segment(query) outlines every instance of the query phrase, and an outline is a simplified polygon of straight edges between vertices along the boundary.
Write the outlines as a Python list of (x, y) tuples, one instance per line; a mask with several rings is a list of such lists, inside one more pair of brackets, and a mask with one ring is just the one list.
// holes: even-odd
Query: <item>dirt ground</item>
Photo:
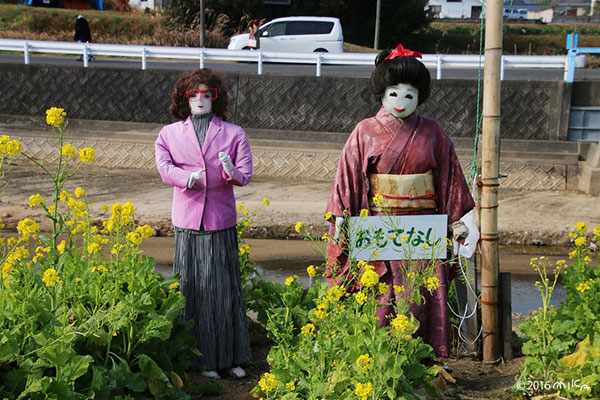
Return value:
[[(501, 244), (550, 246), (569, 244), (568, 232), (578, 222), (583, 221), (592, 226), (600, 225), (600, 197), (575, 192), (553, 191), (532, 191), (509, 189), (500, 189), (498, 222)], [(299, 239), (294, 229), (295, 222), (300, 221), (317, 229), (317, 233), (326, 231), (327, 226), (323, 217), (332, 182), (328, 180), (314, 180), (255, 177), (248, 186), (236, 188), (237, 204), (244, 204), (251, 212), (262, 208), (260, 215), (255, 218), (248, 237)], [(110, 169), (85, 166), (64, 186), (68, 191), (80, 186), (86, 189), (88, 199), (96, 210), (100, 211), (101, 205), (130, 201), (137, 205), (137, 215), (141, 223), (151, 223), (163, 235), (171, 234), (170, 219), (172, 188), (162, 183), (157, 171), (126, 169)], [(6, 222), (39, 215), (39, 208), (30, 209), (27, 205), (29, 196), (36, 193), (48, 196), (53, 187), (40, 170), (20, 159), (7, 175), (8, 183), (0, 200), (0, 214)], [(261, 207), (263, 197), (270, 198), (270, 207)]]
[[(553, 246), (568, 244), (568, 232), (577, 222), (584, 221), (593, 226), (600, 225), (600, 198), (573, 192), (506, 190), (501, 188), (499, 204), (499, 226), (502, 244), (537, 245)], [(295, 222), (301, 221), (324, 233), (326, 226), (323, 216), (332, 182), (267, 178), (255, 177), (248, 186), (236, 189), (237, 201), (253, 211), (262, 207), (261, 214), (256, 216), (249, 236), (256, 238), (273, 238), (300, 239), (294, 230)], [(86, 166), (65, 186), (67, 190), (83, 187), (94, 210), (100, 211), (101, 205), (130, 201), (137, 206), (140, 223), (150, 223), (161, 236), (170, 234), (170, 216), (172, 189), (162, 183), (156, 171), (124, 169), (109, 169)], [(511, 397), (508, 390), (514, 383), (522, 358), (497, 365), (484, 364), (469, 357), (444, 359), (456, 381), (446, 392), (446, 398), (465, 399), (506, 399)], [(8, 182), (0, 199), (0, 214), (10, 232), (21, 218), (28, 217), (40, 221), (40, 209), (27, 207), (29, 195), (38, 193), (48, 198), (53, 186), (38, 169), (18, 159), (6, 176)], [(201, 397), (234, 400), (251, 399), (249, 392), (268, 367), (265, 360), (271, 343), (263, 335), (254, 333), (252, 350), (255, 359), (247, 365), (248, 377), (241, 380), (224, 379), (216, 383), (225, 393), (218, 395)], [(258, 247), (252, 258), (267, 257), (274, 249)], [(291, 252), (300, 247), (291, 242), (281, 250)], [(195, 383), (208, 384), (206, 380), (198, 376), (193, 376)], [(270, 198), (270, 207), (261, 206), (263, 197)]]

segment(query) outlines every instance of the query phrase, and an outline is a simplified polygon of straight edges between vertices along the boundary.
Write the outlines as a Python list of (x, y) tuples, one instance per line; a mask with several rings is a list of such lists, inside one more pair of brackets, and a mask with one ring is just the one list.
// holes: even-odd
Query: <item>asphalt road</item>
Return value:
[[(506, 69), (504, 79), (509, 80), (563, 80), (564, 71), (556, 69)], [(312, 76), (316, 75), (316, 67), (312, 65), (265, 63), (263, 67), (263, 74), (292, 75), (299, 75)], [(335, 66), (323, 65), (322, 70), (322, 76), (369, 77), (373, 66)], [(226, 72), (251, 73), (257, 73), (257, 63), (227, 62), (207, 62), (204, 66)], [(114, 58), (102, 58), (90, 62), (90, 68), (122, 68), (141, 69), (141, 60), (126, 60)], [(30, 56), (30, 65), (57, 65), (73, 67), (79, 66), (83, 68), (83, 63), (76, 61), (76, 56), (66, 57), (42, 56)], [(199, 67), (199, 63), (187, 61), (148, 61), (147, 66), (149, 70), (167, 69), (172, 70), (191, 70)], [(442, 79), (477, 79), (479, 71), (475, 69), (449, 68), (442, 68)], [(576, 69), (575, 80), (600, 80), (600, 69)], [(0, 63), (11, 64), (24, 64), (24, 59), (22, 55), (14, 55), (0, 54)], [(436, 78), (436, 69), (430, 69), (432, 78)]]

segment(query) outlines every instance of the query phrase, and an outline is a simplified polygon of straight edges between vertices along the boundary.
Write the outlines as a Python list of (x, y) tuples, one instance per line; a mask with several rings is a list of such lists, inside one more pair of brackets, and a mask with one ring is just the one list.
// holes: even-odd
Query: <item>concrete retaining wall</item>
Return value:
[[(0, 65), (0, 114), (28, 116), (41, 116), (51, 106), (63, 107), (71, 118), (92, 120), (123, 121), (166, 124), (173, 121), (169, 114), (170, 94), (180, 72), (165, 70), (139, 70), (96, 68), (75, 68), (31, 65)], [(333, 139), (328, 133), (349, 134), (359, 120), (372, 116), (380, 107), (368, 90), (368, 78), (350, 78), (227, 74), (230, 98), (229, 120), (248, 129), (258, 129), (279, 132), (281, 140), (296, 140), (301, 132), (319, 132), (325, 142)], [(543, 141), (566, 140), (567, 124), (571, 86), (561, 81), (505, 81), (502, 85), (502, 139), (538, 140)], [(452, 137), (474, 137), (478, 108), (481, 98), (477, 80), (433, 80), (431, 98), (417, 110), (422, 115), (437, 120)]]

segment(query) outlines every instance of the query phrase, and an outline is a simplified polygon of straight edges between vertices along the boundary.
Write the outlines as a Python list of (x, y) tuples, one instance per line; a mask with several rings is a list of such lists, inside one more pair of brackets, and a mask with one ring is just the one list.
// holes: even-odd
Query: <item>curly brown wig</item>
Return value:
[(175, 85), (172, 95), (172, 103), (170, 107), (170, 112), (173, 117), (179, 120), (184, 120), (190, 116), (191, 112), (189, 105), (189, 101), (184, 94), (189, 90), (193, 90), (198, 89), (199, 85), (203, 84), (210, 88), (217, 88), (217, 97), (212, 103), (212, 112), (221, 120), (226, 121), (226, 114), (228, 110), (228, 97), (225, 77), (220, 73), (211, 69), (198, 69), (198, 70), (186, 72), (182, 74)]
[(423, 104), (430, 94), (430, 73), (423, 63), (411, 56), (402, 57), (386, 60), (385, 59), (391, 52), (391, 50), (383, 50), (376, 58), (375, 64), (377, 68), (371, 73), (370, 86), (371, 91), (380, 102), (387, 87), (396, 85), (401, 83), (410, 84), (419, 90), (418, 101), (419, 105)]

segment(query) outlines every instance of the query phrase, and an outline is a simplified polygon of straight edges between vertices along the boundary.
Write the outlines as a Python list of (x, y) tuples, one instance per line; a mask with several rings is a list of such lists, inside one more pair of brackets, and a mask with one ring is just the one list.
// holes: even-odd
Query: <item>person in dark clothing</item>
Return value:
[[(74, 40), (80, 43), (85, 43), (92, 42), (92, 38), (91, 33), (88, 22), (82, 15), (78, 15), (76, 20)], [(81, 62), (84, 56), (80, 55), (77, 60)], [(90, 61), (94, 60), (94, 56), (90, 56), (89, 59)]]

